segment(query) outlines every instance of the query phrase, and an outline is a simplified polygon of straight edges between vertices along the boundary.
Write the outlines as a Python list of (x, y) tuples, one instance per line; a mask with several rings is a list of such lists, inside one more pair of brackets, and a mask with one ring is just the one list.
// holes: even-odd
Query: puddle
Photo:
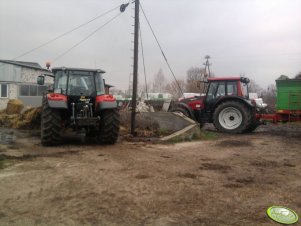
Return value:
[(40, 132), (39, 131), (31, 130), (20, 130), (12, 129), (0, 128), (0, 144), (12, 144), (19, 138), (36, 137), (40, 136)]
[(5, 131), (1, 130), (0, 133), (0, 144), (10, 144), (14, 143), (15, 139), (15, 136), (13, 132)]

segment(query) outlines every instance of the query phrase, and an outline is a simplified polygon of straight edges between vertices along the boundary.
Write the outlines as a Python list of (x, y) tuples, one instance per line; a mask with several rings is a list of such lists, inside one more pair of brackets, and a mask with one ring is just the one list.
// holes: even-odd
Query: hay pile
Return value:
[(7, 109), (5, 110), (0, 111), (0, 126), (9, 128), (22, 129), (38, 129), (40, 128), (41, 118), (41, 107), (37, 108), (30, 108), (26, 110), (22, 113), (20, 113), (23, 108), (23, 104), (22, 103), (22, 109), (19, 101), (17, 101), (13, 100), (10, 104), (7, 105)]
[(8, 103), (7, 104), (6, 113), (9, 114), (20, 114), (24, 107), (24, 106), (21, 100), (13, 99), (11, 101), (10, 99)]
[(41, 120), (41, 107), (37, 108), (31, 108), (23, 112), (14, 122), (12, 126), (12, 128), (21, 129), (38, 129), (40, 128)]

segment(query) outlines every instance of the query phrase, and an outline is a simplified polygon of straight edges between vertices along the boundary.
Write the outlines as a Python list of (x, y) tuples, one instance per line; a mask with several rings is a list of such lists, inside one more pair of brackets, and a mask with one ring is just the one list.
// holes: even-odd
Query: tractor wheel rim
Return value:
[(220, 112), (219, 117), (219, 122), (222, 127), (226, 129), (230, 129), (230, 130), (238, 128), (241, 125), (242, 121), (242, 116), (241, 112), (237, 109), (232, 107), (227, 107)]

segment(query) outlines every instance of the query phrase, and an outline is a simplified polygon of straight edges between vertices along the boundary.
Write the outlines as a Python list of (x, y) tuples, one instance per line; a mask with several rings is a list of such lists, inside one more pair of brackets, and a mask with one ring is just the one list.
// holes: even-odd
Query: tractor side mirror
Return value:
[(45, 76), (43, 75), (41, 75), (37, 77), (37, 84), (40, 85), (44, 85), (45, 81)]

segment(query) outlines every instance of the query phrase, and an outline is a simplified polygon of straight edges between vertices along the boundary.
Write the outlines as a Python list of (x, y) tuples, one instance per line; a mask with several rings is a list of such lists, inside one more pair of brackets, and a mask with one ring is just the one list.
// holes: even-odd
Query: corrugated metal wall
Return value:
[(0, 81), (3, 82), (21, 82), (21, 67), (19, 66), (3, 63), (0, 63)]

